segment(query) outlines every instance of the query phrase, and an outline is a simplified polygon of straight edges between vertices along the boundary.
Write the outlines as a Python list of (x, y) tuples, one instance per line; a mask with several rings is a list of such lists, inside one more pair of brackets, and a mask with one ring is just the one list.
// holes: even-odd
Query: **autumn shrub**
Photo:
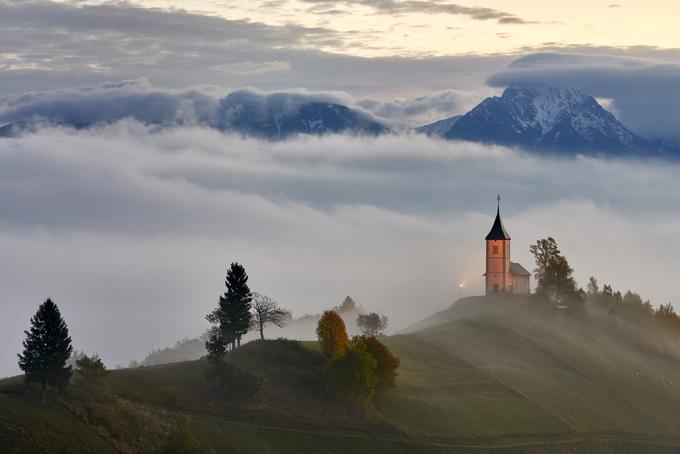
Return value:
[(355, 337), (349, 344), (343, 355), (336, 355), (328, 362), (325, 372), (326, 383), (329, 390), (338, 396), (353, 401), (361, 403), (369, 400), (373, 397), (378, 379), (376, 372), (377, 362), (368, 350), (366, 343), (359, 337)]
[(343, 355), (348, 347), (349, 341), (344, 323), (339, 314), (333, 311), (325, 311), (322, 316), (317, 325), (316, 333), (321, 347), (322, 352), (326, 358), (331, 359)]
[(393, 355), (387, 347), (375, 337), (371, 336), (361, 336), (360, 338), (367, 348), (367, 350), (377, 362), (375, 372), (377, 379), (377, 387), (380, 389), (386, 389), (394, 387), (396, 382), (397, 370), (400, 364), (399, 358)]

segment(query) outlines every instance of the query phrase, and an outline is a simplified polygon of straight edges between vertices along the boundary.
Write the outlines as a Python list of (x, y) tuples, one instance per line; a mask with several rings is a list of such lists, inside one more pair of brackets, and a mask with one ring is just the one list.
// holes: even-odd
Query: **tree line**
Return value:
[(655, 309), (649, 300), (645, 300), (638, 294), (629, 290), (624, 293), (615, 290), (608, 284), (601, 286), (595, 277), (590, 277), (585, 290), (578, 286), (573, 276), (574, 270), (560, 250), (554, 238), (549, 237), (541, 240), (530, 246), (530, 251), (535, 259), (536, 267), (533, 272), (537, 282), (536, 296), (551, 303), (557, 308), (570, 309), (572, 314), (577, 314), (589, 304), (603, 309), (610, 313), (631, 319), (656, 321), (664, 327), (680, 333), (680, 316), (676, 312), (670, 302), (662, 305)]

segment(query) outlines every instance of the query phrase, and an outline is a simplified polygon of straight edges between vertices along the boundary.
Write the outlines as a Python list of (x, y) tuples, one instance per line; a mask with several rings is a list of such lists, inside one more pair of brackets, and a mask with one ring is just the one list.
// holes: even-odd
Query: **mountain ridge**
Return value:
[(620, 122), (591, 96), (572, 89), (546, 85), (516, 84), (507, 87), (500, 96), (488, 97), (465, 114), (448, 118), (416, 128), (418, 132), (448, 140), (461, 140), (519, 147), (532, 151), (551, 152), (560, 154), (577, 152), (587, 154), (628, 155), (653, 155), (680, 150), (673, 142), (648, 140), (636, 135)]

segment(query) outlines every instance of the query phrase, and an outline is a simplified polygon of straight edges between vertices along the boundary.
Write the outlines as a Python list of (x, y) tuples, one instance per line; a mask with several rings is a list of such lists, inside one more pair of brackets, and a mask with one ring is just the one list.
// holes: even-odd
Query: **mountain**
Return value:
[(219, 396), (206, 377), (206, 360), (110, 371), (101, 399), (87, 399), (87, 389), (75, 381), (63, 396), (51, 394), (43, 406), (38, 392), (24, 386), (20, 377), (0, 381), (0, 452), (156, 452), (178, 414), (184, 416), (197, 437), (218, 452), (261, 453), (442, 453), (487, 452), (546, 454), (589, 453), (680, 453), (680, 353), (676, 332), (661, 327), (654, 319), (636, 319), (602, 308), (589, 307), (558, 314), (552, 305), (533, 296), (517, 296), (464, 298), (419, 324), (412, 333), (380, 338), (401, 360), (396, 388), (377, 395), (369, 408), (357, 407), (334, 398), (323, 386), (324, 363), (315, 342), (302, 343), (283, 339), (251, 342), (225, 356), (229, 373), (224, 377), (228, 392)]
[(425, 134), (431, 136), (441, 137), (445, 135), (447, 131), (449, 131), (462, 116), (463, 115), (457, 115), (452, 117), (437, 121), (433, 123), (429, 124), (416, 128), (416, 132)]
[(487, 98), (463, 116), (447, 119), (418, 128), (420, 132), (444, 138), (522, 147), (526, 149), (553, 152), (574, 152), (615, 155), (628, 155), (640, 153), (654, 153), (661, 150), (659, 146), (638, 136), (629, 130), (592, 97), (574, 90), (545, 85), (513, 85), (506, 88), (502, 95)]
[(54, 127), (69, 127), (77, 129), (83, 127), (83, 125), (72, 123), (68, 123), (61, 121), (50, 121), (40, 118), (36, 118), (34, 119), (17, 121), (0, 126), (0, 138), (7, 138), (16, 137), (37, 132), (40, 128), (49, 126)]
[(178, 114), (177, 106), (164, 106), (154, 109), (142, 109), (136, 103), (121, 107), (114, 103), (115, 109), (103, 109), (107, 113), (91, 117), (81, 110), (52, 105), (16, 110), (2, 117), (7, 123), (0, 126), (0, 137), (13, 137), (33, 133), (45, 126), (81, 129), (131, 118), (156, 130), (192, 124), (224, 131), (271, 140), (279, 140), (302, 134), (319, 135), (344, 133), (373, 136), (385, 133), (390, 130), (367, 114), (330, 100), (315, 96), (292, 93), (276, 93), (264, 95), (246, 90), (238, 90), (228, 95), (209, 107), (202, 106), (201, 113)]
[(269, 97), (266, 102), (253, 102), (251, 98), (236, 92), (234, 96), (230, 95), (223, 99), (218, 110), (217, 119), (218, 129), (269, 139), (281, 139), (300, 134), (308, 134), (319, 135), (341, 133), (350, 133), (362, 135), (377, 135), (387, 132), (387, 128), (364, 114), (337, 103), (316, 101), (308, 102), (299, 102), (295, 97)]

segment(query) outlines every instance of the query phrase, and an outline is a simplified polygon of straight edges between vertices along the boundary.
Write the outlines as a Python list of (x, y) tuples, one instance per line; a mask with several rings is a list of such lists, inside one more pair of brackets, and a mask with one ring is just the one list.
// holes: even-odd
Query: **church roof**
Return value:
[(502, 222), (500, 214), (500, 209), (498, 208), (496, 217), (493, 225), (489, 233), (484, 240), (509, 240), (511, 239), (509, 235), (505, 229)]
[(518, 263), (512, 262), (510, 262), (510, 266), (509, 270), (512, 275), (517, 276), (530, 276), (531, 274), (530, 272), (526, 270), (523, 266)]

